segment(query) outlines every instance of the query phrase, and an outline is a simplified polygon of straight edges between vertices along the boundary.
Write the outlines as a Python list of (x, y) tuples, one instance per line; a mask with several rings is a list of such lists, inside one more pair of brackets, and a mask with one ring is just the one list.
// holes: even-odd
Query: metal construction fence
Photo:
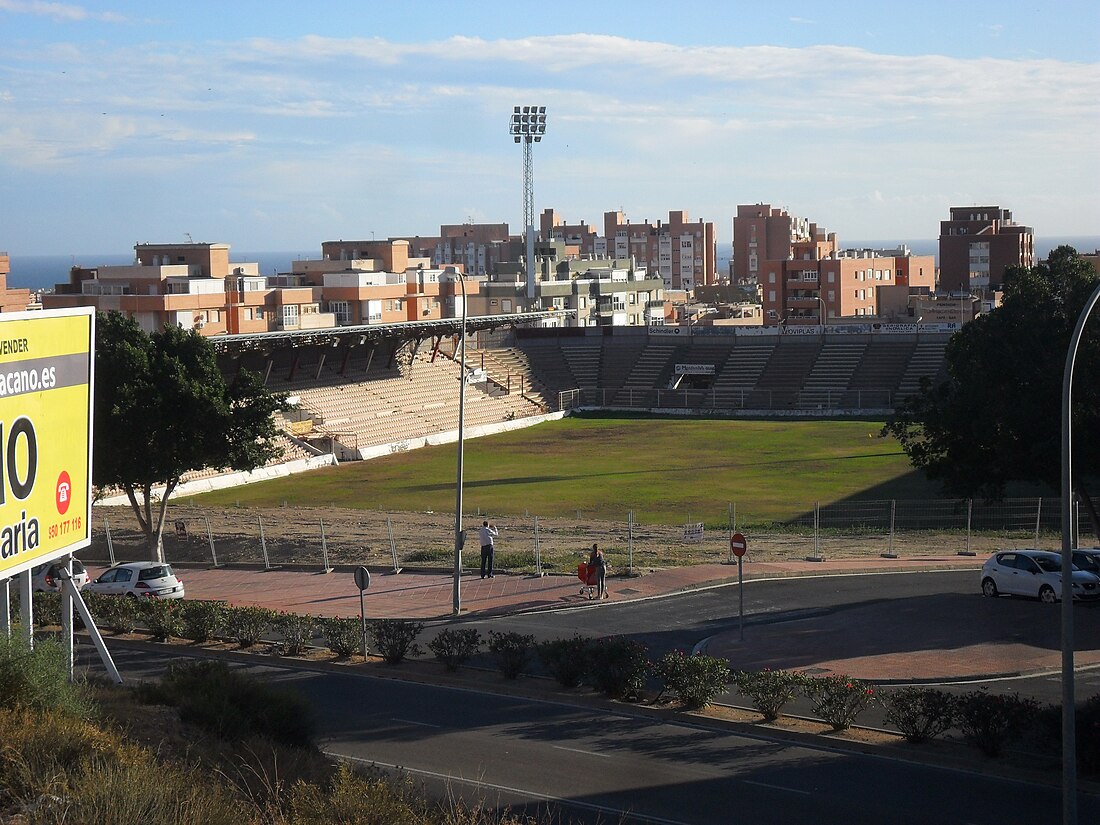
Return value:
[[(462, 525), (470, 532), (488, 518), (500, 529), (497, 554), (498, 567), (529, 572), (572, 571), (594, 541), (599, 543), (616, 569), (651, 568), (729, 560), (729, 539), (736, 530), (748, 538), (748, 561), (886, 556), (984, 555), (1003, 547), (1037, 547), (1056, 551), (1061, 545), (1058, 498), (1011, 498), (1000, 502), (937, 500), (854, 500), (824, 505), (809, 504), (783, 522), (763, 522), (729, 502), (708, 512), (685, 512), (682, 525), (657, 524), (638, 509), (625, 511), (620, 519), (582, 510), (544, 517), (536, 514), (465, 513)], [(267, 568), (288, 563), (325, 571), (337, 565), (367, 564), (379, 568), (451, 567), (454, 555), (454, 512), (384, 512), (335, 508), (249, 507), (204, 508), (184, 500), (169, 506), (163, 544), (167, 561), (214, 564), (251, 564)], [(93, 515), (93, 545), (81, 554), (86, 560), (109, 562), (144, 558), (149, 554), (130, 507), (97, 507)], [(1076, 526), (1083, 545), (1095, 544), (1093, 528), (1080, 507)], [(477, 564), (477, 541), (467, 542), (464, 558), (468, 564)]]

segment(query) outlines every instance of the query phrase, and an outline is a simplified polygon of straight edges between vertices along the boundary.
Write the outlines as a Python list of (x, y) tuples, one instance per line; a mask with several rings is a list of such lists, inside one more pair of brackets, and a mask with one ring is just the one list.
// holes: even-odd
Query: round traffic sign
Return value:
[(731, 537), (730, 544), (731, 550), (735, 556), (739, 558), (744, 556), (747, 551), (747, 542), (743, 534), (737, 533)]
[(369, 587), (370, 581), (370, 574), (368, 569), (364, 566), (359, 566), (354, 572), (354, 579), (357, 586), (362, 592)]

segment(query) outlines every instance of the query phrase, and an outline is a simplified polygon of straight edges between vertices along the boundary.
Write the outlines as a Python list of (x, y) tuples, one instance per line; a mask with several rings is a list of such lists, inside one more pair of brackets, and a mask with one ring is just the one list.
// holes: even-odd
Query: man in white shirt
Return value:
[(486, 520), (479, 529), (479, 535), (481, 547), (481, 578), (484, 579), (487, 575), (492, 579), (494, 576), (494, 539), (498, 534), (498, 530)]

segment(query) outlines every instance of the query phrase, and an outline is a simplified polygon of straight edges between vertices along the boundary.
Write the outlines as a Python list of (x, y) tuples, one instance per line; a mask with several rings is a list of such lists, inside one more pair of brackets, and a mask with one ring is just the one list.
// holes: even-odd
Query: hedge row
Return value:
[[(451, 672), (487, 647), (504, 676), (515, 679), (537, 658), (548, 673), (565, 688), (586, 684), (613, 699), (640, 700), (650, 678), (659, 685), (660, 695), (672, 694), (684, 708), (699, 709), (732, 686), (768, 720), (776, 720), (788, 703), (800, 695), (810, 700), (813, 715), (839, 731), (850, 727), (864, 710), (877, 704), (884, 708), (886, 721), (909, 742), (923, 742), (955, 728), (984, 753), (993, 757), (1031, 731), (1048, 740), (1059, 738), (1060, 708), (1042, 707), (1032, 699), (977, 690), (956, 696), (935, 688), (907, 687), (877, 693), (870, 684), (843, 676), (818, 677), (788, 670), (731, 671), (726, 660), (672, 650), (653, 662), (640, 642), (618, 636), (594, 639), (579, 636), (536, 643), (532, 635), (490, 632), (485, 640), (475, 628), (445, 628), (428, 645), (428, 649)], [(234, 607), (217, 601), (133, 599), (87, 593), (83, 595), (97, 621), (112, 632), (127, 633), (144, 626), (157, 641), (179, 638), (200, 642), (226, 637), (246, 649), (272, 634), (276, 648), (284, 655), (299, 655), (318, 640), (337, 656), (349, 656), (362, 649), (361, 624), (359, 618), (324, 618), (251, 607)], [(416, 641), (425, 624), (407, 620), (378, 620), (367, 625), (376, 652), (391, 665), (422, 652)], [(1100, 699), (1097, 695), (1078, 708), (1079, 754), (1084, 769), (1100, 773)], [(35, 617), (39, 626), (60, 623), (60, 603), (56, 593), (35, 594)]]

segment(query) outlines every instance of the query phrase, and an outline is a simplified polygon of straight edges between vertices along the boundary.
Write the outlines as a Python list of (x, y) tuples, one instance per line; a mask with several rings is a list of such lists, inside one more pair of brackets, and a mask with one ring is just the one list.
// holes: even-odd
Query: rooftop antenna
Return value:
[(185, 232), (184, 234), (185, 234), (190, 244), (194, 244), (194, 242), (192, 236), (189, 232)]

